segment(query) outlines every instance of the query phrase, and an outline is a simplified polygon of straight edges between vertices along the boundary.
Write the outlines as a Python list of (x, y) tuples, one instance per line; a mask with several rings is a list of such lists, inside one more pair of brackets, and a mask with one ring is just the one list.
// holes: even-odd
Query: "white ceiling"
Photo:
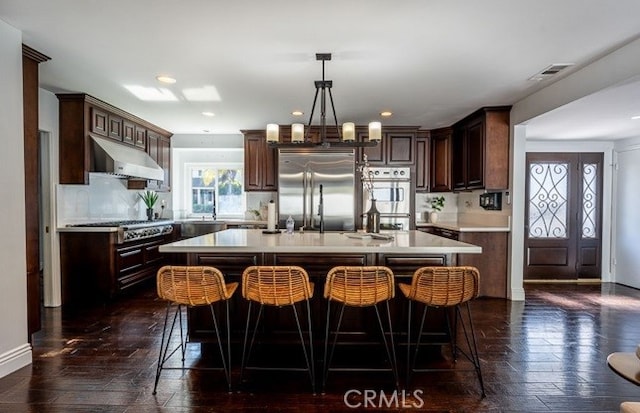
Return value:
[[(312, 82), (321, 78), (321, 64), (315, 60), (315, 52), (333, 52), (333, 60), (326, 63), (326, 78), (334, 81), (333, 95), (339, 122), (354, 121), (360, 125), (379, 118), (380, 110), (393, 110), (393, 118), (383, 120), (383, 124), (414, 125), (431, 128), (449, 125), (482, 106), (512, 104), (622, 46), (639, 35), (640, 0), (482, 0), (421, 0), (227, 1), (201, 0), (0, 0), (0, 18), (23, 32), (23, 42), (53, 59), (40, 66), (41, 86), (54, 92), (85, 92), (176, 133), (235, 133), (244, 128), (264, 128), (266, 123), (288, 124), (298, 120), (289, 113), (297, 108), (306, 112), (301, 123), (307, 123), (315, 90)], [(530, 122), (531, 136), (538, 138), (617, 138), (640, 135), (640, 121), (630, 121), (627, 111), (640, 115), (638, 83), (630, 83), (578, 101)], [(139, 100), (126, 89), (127, 84), (149, 88), (167, 87), (179, 100), (172, 102), (147, 102)], [(576, 64), (553, 78), (538, 82), (527, 80), (552, 63), (572, 63)], [(220, 97), (216, 102), (187, 100), (189, 89), (206, 89), (215, 88)], [(175, 85), (161, 86), (154, 77), (162, 73), (177, 78)], [(215, 112), (215, 117), (203, 117), (202, 111)], [(318, 123), (318, 107), (313, 122)]]

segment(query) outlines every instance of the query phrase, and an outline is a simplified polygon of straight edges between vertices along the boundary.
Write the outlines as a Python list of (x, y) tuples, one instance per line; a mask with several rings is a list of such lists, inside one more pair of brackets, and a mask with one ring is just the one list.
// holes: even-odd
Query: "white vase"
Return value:
[(438, 219), (438, 212), (436, 211), (431, 211), (429, 215), (429, 222), (432, 223), (436, 223)]

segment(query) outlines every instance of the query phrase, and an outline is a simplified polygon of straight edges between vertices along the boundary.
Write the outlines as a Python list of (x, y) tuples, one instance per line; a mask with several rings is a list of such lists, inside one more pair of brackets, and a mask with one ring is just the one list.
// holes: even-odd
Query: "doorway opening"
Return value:
[(527, 153), (526, 158), (527, 175), (526, 180), (524, 281), (557, 281), (562, 282), (599, 281), (601, 276), (602, 260), (602, 221), (603, 153)]

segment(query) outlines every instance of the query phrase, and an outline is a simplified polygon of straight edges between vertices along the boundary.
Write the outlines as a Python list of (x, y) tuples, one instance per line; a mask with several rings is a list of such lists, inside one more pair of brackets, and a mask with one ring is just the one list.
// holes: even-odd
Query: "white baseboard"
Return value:
[(524, 288), (512, 288), (511, 291), (511, 295), (510, 293), (509, 299), (513, 301), (525, 301), (525, 292)]
[(2, 354), (0, 354), (0, 378), (5, 376), (19, 369), (32, 363), (32, 346), (28, 343), (23, 344), (23, 345)]

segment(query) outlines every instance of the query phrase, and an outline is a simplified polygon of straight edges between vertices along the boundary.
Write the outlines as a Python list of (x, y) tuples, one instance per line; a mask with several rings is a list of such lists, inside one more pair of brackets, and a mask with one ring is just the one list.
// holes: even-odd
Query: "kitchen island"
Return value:
[[(323, 330), (326, 305), (322, 291), (326, 275), (330, 268), (341, 265), (357, 266), (382, 265), (392, 268), (397, 282), (410, 283), (413, 272), (421, 266), (435, 266), (456, 265), (457, 254), (480, 254), (483, 250), (479, 246), (448, 239), (419, 231), (391, 231), (380, 234), (391, 239), (374, 239), (361, 232), (304, 232), (265, 234), (261, 229), (228, 229), (226, 230), (162, 245), (158, 250), (162, 253), (170, 253), (182, 257), (181, 264), (212, 266), (222, 270), (227, 282), (240, 282), (242, 273), (246, 267), (253, 265), (297, 265), (305, 268), (316, 287), (312, 301), (312, 327), (319, 333)], [(190, 309), (189, 330), (190, 339), (196, 341), (208, 339), (212, 334), (210, 314), (205, 308)], [(232, 330), (236, 338), (240, 337), (246, 320), (247, 304), (238, 289), (230, 304)], [(391, 304), (394, 324), (404, 329), (406, 324), (403, 317), (407, 302), (398, 291)], [(375, 321), (358, 315), (347, 318), (345, 313), (344, 327), (354, 331), (376, 327)], [(295, 331), (289, 313), (285, 314), (274, 314), (269, 322), (277, 324), (280, 330)]]

